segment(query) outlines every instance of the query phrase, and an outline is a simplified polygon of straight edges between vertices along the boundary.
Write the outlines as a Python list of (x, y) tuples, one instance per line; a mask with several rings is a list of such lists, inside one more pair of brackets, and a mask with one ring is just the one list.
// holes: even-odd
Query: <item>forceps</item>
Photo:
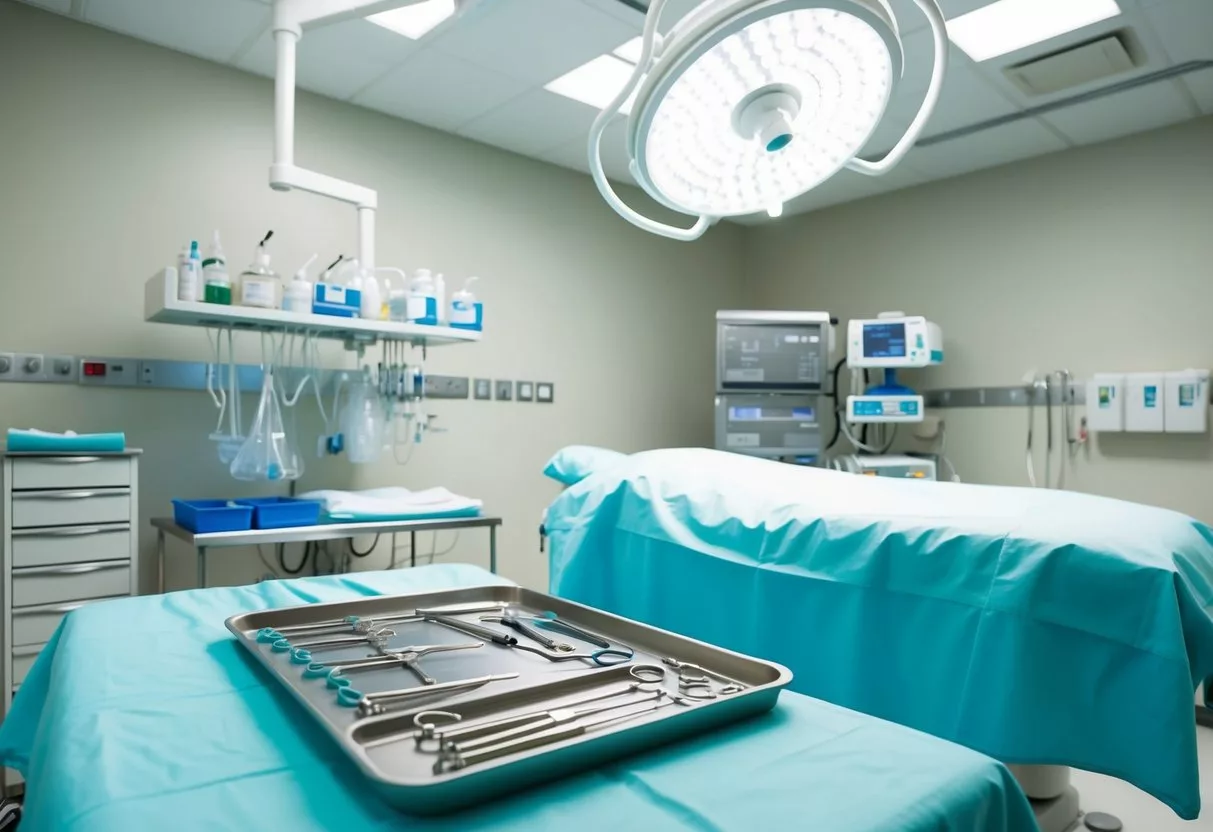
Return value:
[(537, 642), (550, 650), (563, 653), (574, 652), (576, 648), (571, 644), (550, 638), (540, 633), (528, 626), (517, 616), (507, 611), (502, 611), (501, 615), (481, 616), (479, 621), (499, 623)]
[(481, 641), (456, 644), (410, 646), (391, 651), (359, 661), (342, 660), (330, 662), (310, 662), (304, 670), (304, 675), (311, 678), (324, 677), (328, 686), (336, 688), (348, 687), (351, 683), (345, 674), (352, 671), (386, 668), (400, 665), (414, 673), (424, 685), (436, 685), (437, 681), (422, 670), (417, 663), (419, 659), (432, 653), (478, 648), (482, 646)]
[[(382, 714), (394, 703), (407, 703), (411, 698), (464, 690), (478, 687), (493, 682), (513, 679), (518, 677), (519, 673), (503, 673), (437, 684), (365, 694), (351, 687), (340, 687), (337, 691), (337, 704), (347, 707), (358, 707), (361, 716), (368, 716)], [(381, 740), (366, 744), (369, 746), (383, 744)]]
[(553, 662), (560, 662), (574, 660), (586, 660), (603, 667), (626, 663), (632, 659), (634, 654), (629, 650), (610, 648), (601, 649), (588, 653), (577, 653), (573, 652), (555, 653), (540, 648), (522, 644), (515, 637), (472, 623), (439, 615), (429, 615), (425, 620), (438, 623), (496, 644), (539, 655)]
[(258, 641), (263, 641), (262, 633), (275, 634), (279, 637), (322, 635), (329, 633), (353, 632), (357, 633), (368, 632), (381, 624), (404, 623), (423, 620), (430, 615), (450, 615), (498, 612), (507, 605), (502, 602), (497, 603), (427, 609), (419, 608), (407, 613), (400, 613), (381, 616), (363, 617), (352, 615), (320, 622), (275, 628), (269, 627), (263, 628), (257, 632)]

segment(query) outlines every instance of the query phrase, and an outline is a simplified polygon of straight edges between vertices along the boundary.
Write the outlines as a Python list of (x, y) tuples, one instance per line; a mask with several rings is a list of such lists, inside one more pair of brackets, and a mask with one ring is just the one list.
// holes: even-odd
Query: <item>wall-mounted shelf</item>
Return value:
[(372, 344), (380, 340), (403, 341), (426, 347), (481, 341), (481, 332), (444, 327), (309, 314), (301, 314), (277, 310), (181, 301), (177, 299), (177, 271), (170, 267), (162, 270), (149, 279), (145, 286), (145, 319), (150, 322), (203, 327), (225, 327), (257, 332), (296, 332), (359, 344)]

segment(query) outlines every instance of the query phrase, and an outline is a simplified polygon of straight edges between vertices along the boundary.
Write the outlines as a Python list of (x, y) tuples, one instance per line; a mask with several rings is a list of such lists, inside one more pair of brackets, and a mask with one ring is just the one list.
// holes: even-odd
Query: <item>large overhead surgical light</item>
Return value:
[[(589, 135), (589, 168), (603, 197), (624, 219), (650, 232), (681, 240), (698, 239), (717, 219), (765, 211), (779, 217), (785, 203), (821, 184), (845, 167), (875, 177), (893, 168), (915, 144), (938, 100), (947, 64), (948, 49), (945, 22), (936, 0), (914, 0), (932, 26), (935, 54), (932, 76), (923, 104), (904, 135), (883, 158), (873, 162), (856, 158), (884, 115), (894, 84), (902, 76), (903, 56), (897, 21), (885, 0), (706, 0), (662, 37), (657, 27), (666, 0), (652, 0), (645, 20), (640, 58), (628, 83), (596, 118)], [(638, 214), (616, 195), (603, 171), (600, 148), (603, 131), (635, 91), (627, 125), (626, 146), (632, 175), (646, 192), (665, 207), (699, 218), (691, 228), (678, 228)]]

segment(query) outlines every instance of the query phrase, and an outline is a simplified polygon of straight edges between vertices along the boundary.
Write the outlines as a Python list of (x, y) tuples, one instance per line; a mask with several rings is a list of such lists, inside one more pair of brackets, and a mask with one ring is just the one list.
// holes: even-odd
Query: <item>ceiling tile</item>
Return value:
[(587, 105), (560, 96), (543, 89), (533, 89), (465, 125), (458, 131), (461, 135), (524, 154), (535, 155), (549, 148), (577, 139), (584, 141), (598, 112)]
[(63, 15), (69, 15), (71, 8), (71, 0), (18, 0), (21, 2)]
[[(338, 99), (347, 99), (385, 73), (420, 50), (418, 43), (363, 20), (353, 20), (305, 31), (298, 45), (297, 82), (302, 88)], [(275, 49), (271, 34), (267, 30), (257, 41), (251, 50), (236, 63), (239, 68), (272, 77), (275, 67)]]
[(913, 169), (935, 178), (952, 176), (1067, 148), (1066, 144), (1036, 120), (1025, 120), (984, 131), (966, 137), (911, 151), (907, 161)]
[(1213, 0), (1172, 0), (1146, 8), (1143, 13), (1160, 40), (1169, 57), (1176, 63), (1199, 59), (1213, 59)]
[[(605, 13), (632, 26), (638, 35), (641, 31), (645, 17), (643, 13), (632, 8), (621, 0), (583, 0), (584, 4), (594, 9)], [(682, 18), (701, 4), (704, 0), (668, 0), (663, 11), (660, 28), (662, 32), (666, 32)]]
[(176, 50), (224, 63), (228, 62), (250, 35), (266, 27), (270, 18), (270, 9), (255, 0), (133, 0), (94, 0), (86, 5), (85, 19), (91, 23)]
[(1080, 144), (1088, 144), (1159, 127), (1192, 118), (1195, 114), (1176, 84), (1172, 82), (1163, 82), (1141, 87), (1061, 109), (1041, 118)]
[(353, 98), (355, 103), (440, 129), (452, 131), (526, 91), (526, 85), (493, 71), (477, 66), (427, 47)]
[(1213, 69), (1209, 69), (1183, 76), (1182, 82), (1194, 96), (1203, 113), (1213, 115)]
[(433, 48), (532, 85), (546, 83), (598, 55), (608, 52), (636, 36), (637, 28), (574, 0), (494, 0), (492, 7), (476, 18), (461, 21), (433, 40)]

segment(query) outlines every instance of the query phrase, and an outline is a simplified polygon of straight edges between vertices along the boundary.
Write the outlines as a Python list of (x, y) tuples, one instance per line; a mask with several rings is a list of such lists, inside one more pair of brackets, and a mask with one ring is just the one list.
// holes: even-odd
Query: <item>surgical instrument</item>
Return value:
[(490, 628), (480, 626), (476, 624), (447, 616), (438, 614), (425, 615), (426, 622), (436, 623), (499, 645), (512, 647), (518, 645), (518, 640), (510, 635), (501, 633)]
[(444, 732), (439, 739), (441, 749), (460, 753), (469, 752), (578, 720), (599, 713), (611, 711), (661, 699), (663, 693), (655, 691), (643, 698), (624, 702), (592, 705), (585, 707), (568, 706), (535, 713), (523, 724), (510, 727), (498, 727), (490, 733), (471, 732), (472, 736), (457, 738), (450, 737), (451, 732)]
[[(540, 720), (556, 712), (577, 708), (595, 702), (640, 692), (647, 693), (659, 693), (651, 683), (637, 681), (630, 684), (624, 689), (590, 695), (565, 703), (558, 709), (543, 709), (507, 717), (456, 724), (461, 719), (458, 715), (445, 712), (423, 712), (419, 717), (426, 713), (454, 717), (454, 722), (437, 725), (414, 719), (414, 725), (419, 729), (411, 733), (419, 749), (426, 740), (435, 740), (441, 745), (462, 740), (468, 740), (515, 726)], [(637, 704), (645, 700), (641, 699), (630, 704)]]
[[(337, 691), (337, 703), (345, 707), (357, 707), (361, 716), (369, 716), (383, 714), (394, 705), (407, 704), (412, 698), (454, 692), (460, 692), (494, 682), (518, 678), (519, 673), (501, 673), (431, 685), (422, 685), (409, 688), (370, 693), (363, 693), (350, 687), (340, 687)], [(367, 744), (367, 747), (384, 743), (376, 742)]]
[(481, 616), (479, 621), (499, 623), (529, 638), (550, 650), (565, 653), (575, 652), (576, 648), (571, 644), (550, 638), (540, 633), (528, 626), (520, 619), (507, 611), (503, 611), (500, 615)]
[(469, 605), (427, 609), (417, 609), (410, 612), (364, 618), (352, 615), (343, 618), (284, 627), (264, 628), (258, 632), (258, 637), (263, 632), (277, 632), (282, 638), (294, 635), (324, 635), (325, 631), (342, 632), (349, 631), (362, 632), (381, 624), (404, 623), (422, 620), (431, 615), (453, 615), (479, 613), (489, 613), (502, 610), (507, 604), (503, 603)]
[(611, 647), (611, 643), (602, 637), (574, 625), (558, 617), (556, 613), (549, 611), (545, 611), (535, 616), (532, 621), (542, 627), (563, 632), (567, 635), (583, 640), (600, 648), (606, 649)]
[(433, 770), (436, 776), (533, 748), (575, 737), (612, 724), (627, 721), (655, 711), (671, 703), (659, 701), (628, 714), (610, 716), (564, 727), (558, 727), (466, 753), (453, 749), (445, 749), (434, 764)]
[[(682, 662), (669, 656), (662, 659), (665, 665), (678, 671), (679, 681), (679, 688), (691, 698), (715, 698), (716, 693), (727, 695), (745, 691), (745, 685), (736, 680), (694, 664)], [(690, 691), (705, 688), (712, 696), (697, 696)], [(718, 690), (713, 690), (711, 683), (713, 679), (721, 683), (722, 687)]]
[(564, 652), (560, 653), (549, 652), (544, 649), (522, 644), (514, 637), (473, 623), (438, 615), (426, 616), (427, 621), (438, 623), (502, 646), (536, 654), (553, 662), (559, 662), (573, 660), (586, 660), (601, 667), (611, 666), (625, 663), (631, 660), (635, 654), (630, 650), (609, 648), (596, 650), (589, 653)]
[(417, 663), (421, 658), (433, 653), (479, 648), (483, 645), (479, 641), (455, 644), (409, 646), (357, 661), (312, 662), (307, 665), (304, 674), (310, 677), (324, 676), (329, 686), (337, 688), (346, 687), (351, 684), (346, 674), (353, 671), (386, 668), (401, 665), (415, 674), (424, 685), (434, 685), (438, 683), (420, 668)]

